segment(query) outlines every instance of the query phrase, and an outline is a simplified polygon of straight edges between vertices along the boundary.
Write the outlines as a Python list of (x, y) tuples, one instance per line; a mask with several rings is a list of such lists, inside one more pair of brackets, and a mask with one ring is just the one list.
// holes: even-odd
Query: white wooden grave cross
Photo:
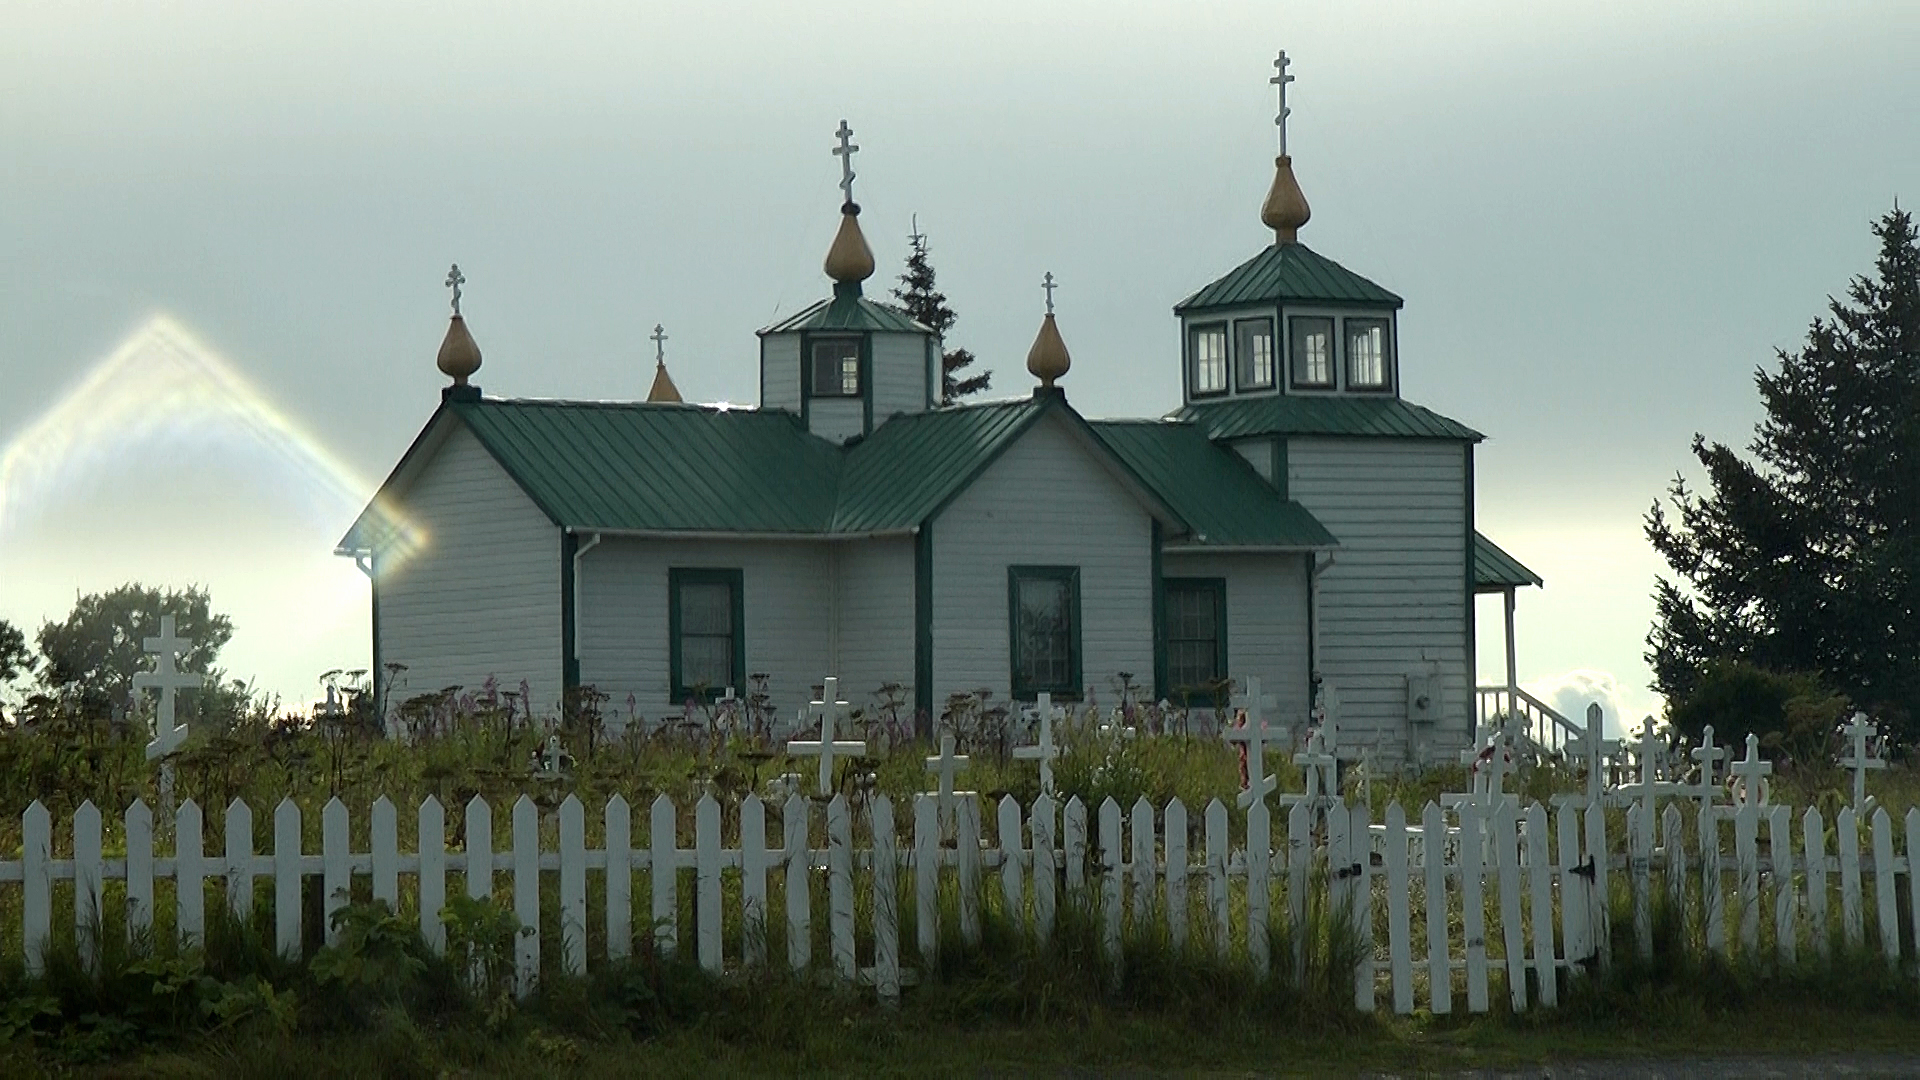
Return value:
[(1618, 754), (1621, 746), (1620, 741), (1603, 738), (1603, 710), (1598, 702), (1589, 704), (1586, 715), (1586, 731), (1569, 739), (1566, 746), (1570, 760), (1585, 759), (1587, 767), (1587, 791), (1588, 805), (1598, 805), (1604, 794), (1607, 781), (1607, 763)]
[(1051, 798), (1055, 795), (1052, 761), (1060, 755), (1060, 750), (1053, 738), (1053, 723), (1059, 708), (1053, 705), (1050, 693), (1040, 691), (1036, 699), (1037, 722), (1038, 726), (1036, 743), (1030, 746), (1016, 747), (1012, 753), (1015, 760), (1036, 760), (1039, 764), (1041, 793)]
[(1878, 735), (1877, 726), (1867, 720), (1866, 714), (1856, 712), (1842, 731), (1850, 742), (1850, 755), (1841, 759), (1841, 765), (1853, 772), (1853, 806), (1857, 811), (1863, 810), (1866, 804), (1865, 780), (1867, 771), (1887, 768), (1886, 760), (1874, 754), (1868, 744)]
[(1277, 780), (1267, 772), (1265, 764), (1265, 744), (1270, 739), (1286, 736), (1286, 729), (1268, 728), (1264, 716), (1264, 706), (1274, 702), (1273, 695), (1262, 695), (1258, 676), (1248, 677), (1246, 694), (1235, 702), (1241, 713), (1240, 723), (1224, 732), (1224, 739), (1242, 744), (1246, 755), (1246, 783), (1237, 798), (1237, 805), (1244, 809), (1258, 802), (1264, 803), (1265, 797), (1277, 789)]
[(1729, 785), (1734, 803), (1738, 804), (1764, 806), (1768, 805), (1771, 784), (1767, 778), (1773, 770), (1773, 764), (1759, 757), (1758, 750), (1759, 737), (1750, 731), (1746, 739), (1745, 758), (1729, 766)]
[(1722, 788), (1718, 780), (1718, 763), (1727, 758), (1727, 751), (1715, 744), (1713, 725), (1704, 725), (1701, 746), (1690, 751), (1689, 756), (1699, 765), (1700, 777), (1687, 793), (1691, 796), (1698, 799), (1703, 812), (1711, 806), (1716, 796), (1722, 793)]
[(174, 616), (162, 615), (160, 636), (143, 639), (144, 651), (156, 656), (154, 671), (134, 674), (132, 685), (136, 692), (157, 688), (160, 693), (152, 741), (146, 746), (146, 758), (151, 761), (173, 753), (186, 739), (188, 732), (186, 724), (176, 724), (176, 691), (205, 686), (206, 676), (178, 671), (177, 661), (191, 649), (192, 643), (177, 636)]
[(563, 778), (563, 769), (567, 756), (561, 746), (557, 734), (550, 734), (543, 750), (535, 753), (538, 767), (537, 777), (542, 780), (555, 781)]
[(1659, 767), (1663, 757), (1662, 742), (1655, 733), (1652, 719), (1649, 715), (1643, 722), (1637, 744), (1639, 781), (1622, 785), (1614, 789), (1613, 796), (1625, 802), (1640, 802), (1643, 821), (1651, 823), (1656, 820), (1659, 798), (1664, 796), (1689, 795), (1694, 794), (1688, 786), (1659, 779)]
[(819, 791), (822, 798), (832, 795), (832, 777), (834, 757), (839, 754), (864, 755), (868, 747), (864, 741), (836, 741), (837, 723), (847, 713), (849, 702), (838, 699), (838, 678), (830, 676), (824, 679), (824, 699), (810, 702), (811, 713), (820, 718), (820, 737), (816, 740), (797, 740), (786, 743), (789, 754), (819, 757)]
[(940, 813), (944, 819), (954, 821), (957, 828), (956, 799), (960, 796), (972, 797), (975, 793), (956, 791), (956, 776), (970, 765), (970, 756), (955, 754), (955, 739), (952, 733), (943, 733), (940, 740), (940, 755), (925, 758), (927, 771), (938, 773), (937, 795)]
[(1289, 793), (1278, 796), (1278, 801), (1283, 805), (1305, 803), (1312, 813), (1331, 806), (1337, 790), (1337, 772), (1338, 758), (1328, 750), (1322, 734), (1317, 731), (1309, 735), (1305, 749), (1294, 755), (1294, 762), (1302, 768), (1305, 791), (1301, 793)]
[(1505, 801), (1518, 806), (1517, 797), (1504, 792), (1504, 779), (1513, 763), (1513, 756), (1504, 729), (1490, 724), (1479, 746), (1463, 750), (1460, 755), (1461, 763), (1468, 768), (1470, 779), (1470, 793), (1444, 796), (1442, 802), (1455, 806), (1467, 804), (1481, 805), (1489, 816)]

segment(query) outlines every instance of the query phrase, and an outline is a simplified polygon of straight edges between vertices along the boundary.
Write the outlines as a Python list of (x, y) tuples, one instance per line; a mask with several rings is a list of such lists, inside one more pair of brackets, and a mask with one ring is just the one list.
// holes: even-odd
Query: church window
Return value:
[(673, 568), (669, 570), (669, 625), (672, 695), (675, 703), (693, 699), (711, 701), (720, 697), (726, 688), (745, 685), (741, 673), (745, 666), (743, 624), (742, 572), (737, 569)]
[(847, 396), (860, 396), (860, 348), (858, 339), (830, 339), (814, 342), (812, 348), (812, 393), (814, 397)]
[(1333, 323), (1330, 318), (1316, 317), (1294, 317), (1289, 319), (1292, 385), (1302, 388), (1330, 388), (1334, 385), (1333, 348)]
[(1041, 566), (1015, 566), (1009, 568), (1009, 603), (1012, 691), (1014, 698), (1031, 701), (1039, 691), (1076, 698), (1081, 692), (1080, 609), (1079, 571), (1077, 567)]
[(1225, 323), (1196, 326), (1190, 331), (1190, 347), (1192, 367), (1192, 391), (1195, 396), (1223, 393), (1228, 389), (1227, 334)]
[(1192, 704), (1211, 703), (1213, 689), (1227, 676), (1226, 584), (1223, 578), (1169, 578), (1164, 581), (1164, 607), (1167, 682), (1176, 699)]
[(1270, 318), (1237, 320), (1234, 325), (1235, 338), (1236, 382), (1240, 391), (1272, 389), (1274, 380), (1273, 322)]
[(1347, 360), (1347, 384), (1350, 389), (1385, 389), (1389, 386), (1387, 349), (1388, 345), (1388, 329), (1386, 320), (1374, 319), (1346, 319), (1345, 324)]

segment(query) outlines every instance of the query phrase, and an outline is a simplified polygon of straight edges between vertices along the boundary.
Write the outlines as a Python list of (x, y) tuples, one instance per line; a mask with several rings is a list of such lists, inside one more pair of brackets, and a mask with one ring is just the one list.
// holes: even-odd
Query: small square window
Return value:
[(1227, 338), (1226, 325), (1221, 323), (1193, 327), (1190, 333), (1190, 349), (1192, 368), (1192, 391), (1195, 396), (1225, 393), (1228, 388)]
[(1240, 391), (1271, 389), (1274, 382), (1274, 349), (1273, 320), (1264, 318), (1239, 320), (1234, 323), (1235, 337), (1236, 380)]
[(1385, 389), (1389, 387), (1388, 326), (1386, 320), (1374, 319), (1346, 319), (1344, 323), (1346, 339), (1347, 369), (1347, 384), (1350, 389)]
[(1076, 699), (1081, 692), (1079, 571), (1077, 567), (1018, 566), (1009, 568), (1009, 617), (1012, 694), (1018, 700), (1032, 700), (1039, 691)]
[(860, 342), (856, 339), (833, 339), (814, 342), (812, 349), (812, 392), (815, 397), (859, 396), (861, 392), (860, 381)]
[(1334, 386), (1333, 331), (1333, 319), (1320, 317), (1295, 317), (1289, 319), (1291, 366), (1291, 381), (1294, 386), (1304, 388), (1330, 388)]

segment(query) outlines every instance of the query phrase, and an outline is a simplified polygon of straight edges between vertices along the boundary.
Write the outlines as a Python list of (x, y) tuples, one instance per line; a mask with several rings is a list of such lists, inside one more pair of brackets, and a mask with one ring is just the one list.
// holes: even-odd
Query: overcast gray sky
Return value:
[[(365, 582), (329, 548), (436, 404), (447, 263), (458, 260), (490, 394), (618, 398), (645, 393), (654, 322), (667, 325), (671, 371), (690, 400), (753, 400), (756, 328), (826, 293), (820, 262), (836, 222), (831, 132), (843, 116), (856, 128), (863, 222), (886, 276), (897, 271), (915, 213), (960, 320), (950, 336), (996, 371), (996, 391), (1021, 393), (1046, 270), (1058, 276), (1061, 325), (1076, 358), (1068, 394), (1086, 415), (1158, 415), (1179, 403), (1175, 302), (1265, 245), (1257, 208), (1272, 174), (1271, 55), (1284, 46), (1296, 62), (1290, 144), (1313, 214), (1302, 240), (1401, 294), (1404, 394), (1487, 433), (1476, 483), (1481, 528), (1548, 578), (1520, 601), (1522, 679), (1601, 693), (1634, 716), (1653, 706), (1642, 656), (1656, 562), (1640, 537), (1640, 516), (1678, 468), (1693, 432), (1744, 444), (1759, 413), (1750, 378), (1873, 259), (1869, 225), (1899, 197), (1920, 202), (1920, 12), (1913, 4), (1234, 3), (696, 4), (99, 3), (0, 1), (0, 617), (33, 628), (86, 592), (127, 581), (207, 584), (238, 626), (226, 665), (296, 698), (322, 669), (367, 663)], [(1496, 609), (1483, 609), (1482, 672), (1499, 666)]]

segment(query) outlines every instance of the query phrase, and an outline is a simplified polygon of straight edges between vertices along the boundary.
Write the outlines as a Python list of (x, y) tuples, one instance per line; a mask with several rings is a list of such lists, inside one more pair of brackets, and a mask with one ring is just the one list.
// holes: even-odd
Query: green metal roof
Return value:
[(1194, 540), (1208, 545), (1319, 548), (1338, 546), (1334, 537), (1299, 503), (1284, 499), (1237, 454), (1213, 444), (1194, 425), (1165, 421), (1091, 421), (1091, 425), (1102, 441), (1188, 523)]
[(800, 331), (874, 331), (931, 334), (931, 330), (913, 319), (904, 311), (896, 307), (866, 299), (856, 291), (837, 289), (834, 297), (816, 302), (798, 313), (759, 331), (761, 335)]
[(1510, 587), (1543, 586), (1543, 579), (1483, 535), (1475, 532), (1474, 563), (1475, 587), (1477, 592), (1500, 591)]
[(1210, 439), (1225, 440), (1262, 435), (1309, 435), (1398, 437), (1480, 441), (1485, 437), (1470, 428), (1423, 407), (1389, 396), (1374, 397), (1321, 395), (1270, 395), (1194, 403), (1181, 408), (1174, 417), (1197, 423)]
[(1174, 306), (1175, 314), (1211, 308), (1260, 303), (1283, 302), (1334, 303), (1400, 308), (1404, 302), (1400, 297), (1301, 244), (1275, 244)]
[(893, 417), (847, 451), (832, 525), (835, 532), (859, 533), (909, 528), (926, 519), (983, 469), (1047, 410), (1047, 399), (1024, 400), (967, 406)]

